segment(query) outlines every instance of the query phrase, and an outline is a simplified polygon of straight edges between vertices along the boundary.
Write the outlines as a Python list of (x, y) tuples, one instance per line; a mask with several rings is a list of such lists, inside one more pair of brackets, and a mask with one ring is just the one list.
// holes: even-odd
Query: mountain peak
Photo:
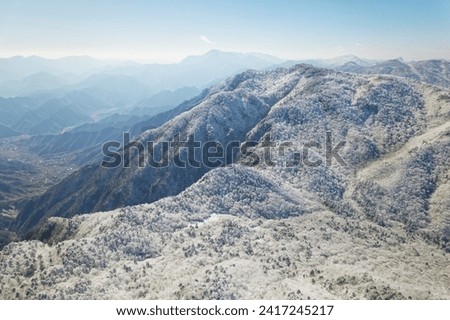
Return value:
[(270, 65), (274, 65), (283, 62), (284, 60), (280, 58), (266, 54), (260, 53), (242, 53), (238, 52), (222, 51), (217, 49), (213, 49), (201, 55), (192, 55), (187, 57), (180, 62), (180, 64), (195, 64), (207, 62), (218, 63), (222, 63), (226, 61), (226, 63), (234, 64), (238, 63), (243, 64), (255, 64), (254, 68), (260, 68), (256, 65), (261, 65), (261, 67), (265, 67)]

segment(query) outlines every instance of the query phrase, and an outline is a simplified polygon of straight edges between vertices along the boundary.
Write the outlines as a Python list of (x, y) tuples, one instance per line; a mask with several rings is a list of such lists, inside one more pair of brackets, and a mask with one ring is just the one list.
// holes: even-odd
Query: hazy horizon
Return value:
[(248, 1), (209, 2), (205, 1), (159, 3), (155, 1), (99, 1), (92, 3), (84, 0), (73, 3), (63, 3), (59, 1), (45, 0), (40, 2), (24, 1), (3, 1), (0, 6), (0, 57), (25, 56), (35, 55), (51, 59), (69, 56), (85, 55), (104, 60), (170, 63), (177, 62), (190, 55), (200, 55), (212, 49), (231, 52), (260, 52), (290, 60), (319, 58), (323, 59), (351, 54), (369, 59), (387, 59), (402, 57), (406, 60), (450, 59), (450, 3), (442, 0), (430, 2), (425, 0), (363, 2), (354, 0), (342, 2), (325, 0), (281, 1), (263, 0), (256, 5)]
[(352, 57), (375, 62), (379, 62), (387, 60), (401, 59), (407, 62), (426, 60), (450, 60), (450, 59), (436, 57), (432, 57), (425, 59), (412, 59), (410, 60), (400, 56), (392, 57), (388, 57), (384, 59), (371, 59), (364, 56), (360, 56), (350, 53), (342, 55), (327, 57), (308, 57), (304, 58), (290, 59), (262, 52), (248, 52), (226, 51), (216, 49), (212, 49), (198, 54), (192, 54), (185, 56), (178, 60), (172, 61), (137, 60), (131, 59), (111, 59), (93, 56), (88, 54), (72, 55), (55, 57), (51, 57), (33, 54), (27, 55), (0, 56), (0, 59), (25, 58), (30, 58), (34, 57), (49, 60), (57, 60), (69, 58), (84, 58), (93, 59), (101, 62), (117, 64), (131, 63), (142, 64), (177, 64), (190, 57), (198, 57), (206, 55), (213, 51), (218, 51), (222, 53), (249, 55), (265, 55), (287, 61), (306, 61), (311, 60), (324, 61), (347, 57)]

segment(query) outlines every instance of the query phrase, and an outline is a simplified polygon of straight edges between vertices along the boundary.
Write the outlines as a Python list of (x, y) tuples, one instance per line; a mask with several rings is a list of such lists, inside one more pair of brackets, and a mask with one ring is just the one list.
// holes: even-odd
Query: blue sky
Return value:
[(212, 49), (242, 52), (261, 52), (292, 59), (315, 58), (326, 58), (349, 54), (376, 59), (403, 57), (407, 59), (450, 58), (450, 0), (368, 1), (344, 0), (339, 1), (323, 0), (300, 0), (180, 1), (122, 0), (73, 1), (51, 0), (30, 1), (20, 0), (0, 0), (0, 57), (19, 55), (38, 55), (51, 58), (72, 55), (90, 55), (98, 58), (128, 60), (168, 62), (178, 61), (188, 55), (201, 54)]

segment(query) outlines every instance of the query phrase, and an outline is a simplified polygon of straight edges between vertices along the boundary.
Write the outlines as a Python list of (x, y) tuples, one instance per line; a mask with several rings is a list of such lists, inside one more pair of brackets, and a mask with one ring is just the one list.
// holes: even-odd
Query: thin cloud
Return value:
[(204, 35), (202, 35), (201, 37), (200, 35), (200, 40), (201, 40), (206, 43), (212, 45), (216, 44), (216, 42), (214, 42), (209, 39)]

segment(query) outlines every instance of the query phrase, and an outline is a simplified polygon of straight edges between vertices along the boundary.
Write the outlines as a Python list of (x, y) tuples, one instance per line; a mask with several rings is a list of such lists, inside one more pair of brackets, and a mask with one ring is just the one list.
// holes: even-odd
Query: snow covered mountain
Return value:
[(430, 60), (406, 62), (401, 59), (394, 59), (392, 60), (388, 60), (375, 64), (369, 65), (355, 61), (350, 61), (341, 65), (335, 65), (334, 68), (340, 71), (365, 74), (387, 74), (416, 80), (439, 86), (446, 88), (450, 88), (450, 62), (445, 60)]
[[(159, 127), (146, 131), (136, 138), (140, 142), (154, 141), (157, 146), (179, 134), (184, 137), (194, 136), (196, 141), (221, 143), (255, 141), (253, 156), (263, 160), (270, 140), (275, 146), (271, 161), (250, 161), (247, 157), (238, 158), (225, 166), (213, 169), (205, 166), (181, 168), (171, 165), (164, 168), (138, 167), (138, 152), (132, 153), (131, 168), (86, 167), (23, 208), (17, 219), (16, 229), (24, 233), (39, 225), (28, 237), (35, 240), (8, 244), (0, 253), (0, 297), (5, 298), (92, 298), (285, 299), (365, 298), (370, 299), (449, 299), (450, 197), (450, 92), (444, 88), (405, 78), (387, 75), (360, 75), (300, 65), (289, 68), (263, 72), (249, 71), (237, 75), (210, 89), (197, 99), (183, 105), (178, 115)], [(328, 162), (327, 153), (340, 142), (345, 141), (339, 155), (345, 163)], [(306, 144), (314, 147), (308, 158), (299, 159)], [(116, 210), (73, 217), (76, 213)]]
[(337, 68), (341, 68), (346, 65), (356, 65), (360, 67), (367, 67), (375, 65), (380, 61), (361, 58), (354, 55), (344, 55), (333, 58), (325, 59), (313, 59), (293, 60), (289, 60), (281, 63), (276, 66), (288, 68), (293, 66), (297, 64), (309, 64), (317, 67), (326, 68), (336, 69)]

